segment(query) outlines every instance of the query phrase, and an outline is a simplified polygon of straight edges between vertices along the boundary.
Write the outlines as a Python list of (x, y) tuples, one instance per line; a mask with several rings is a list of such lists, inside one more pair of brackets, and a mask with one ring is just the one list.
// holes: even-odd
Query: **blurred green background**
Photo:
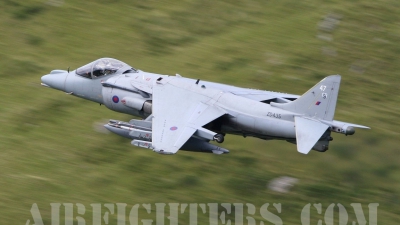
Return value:
[[(395, 0), (329, 1), (305, 0), (241, 0), (235, 1), (187, 0), (149, 1), (107, 0), (31, 0), (27, 1), (3, 0), (0, 4), (0, 80), (2, 85), (0, 95), (0, 216), (1, 224), (25, 224), (29, 218), (33, 224), (30, 210), (33, 203), (37, 203), (45, 224), (51, 224), (50, 203), (81, 203), (86, 206), (85, 223), (92, 224), (91, 203), (128, 203), (128, 208), (137, 203), (179, 202), (184, 203), (252, 203), (258, 208), (265, 203), (282, 203), (282, 211), (279, 215), (285, 224), (300, 224), (301, 209), (308, 203), (322, 203), (323, 212), (332, 203), (342, 203), (348, 211), (350, 224), (356, 218), (350, 203), (361, 203), (367, 216), (369, 203), (378, 203), (378, 224), (394, 224), (400, 220), (399, 121), (399, 83), (398, 72), (400, 68), (400, 2)], [(354, 136), (333, 135), (334, 139), (326, 153), (312, 152), (308, 155), (298, 154), (294, 145), (280, 141), (267, 141), (228, 135), (223, 146), (232, 152), (227, 155), (221, 155), (181, 152), (173, 156), (163, 156), (130, 145), (130, 141), (113, 134), (98, 133), (98, 126), (111, 118), (126, 121), (132, 117), (111, 111), (102, 106), (40, 86), (40, 77), (54, 69), (74, 69), (102, 57), (114, 57), (144, 71), (173, 75), (178, 72), (182, 76), (246, 87), (297, 94), (302, 94), (326, 75), (342, 74), (342, 82), (335, 119), (370, 126), (372, 130), (357, 130)], [(272, 179), (282, 176), (298, 178), (298, 183), (286, 194), (276, 193), (266, 187)], [(142, 207), (139, 213), (140, 219), (155, 218), (154, 210), (149, 216)], [(313, 224), (324, 217), (314, 210), (311, 215)], [(198, 224), (208, 224), (208, 215), (199, 215)], [(179, 217), (179, 224), (188, 224), (188, 214)], [(110, 224), (116, 224), (116, 215), (110, 215)], [(253, 217), (262, 220), (258, 213)]]

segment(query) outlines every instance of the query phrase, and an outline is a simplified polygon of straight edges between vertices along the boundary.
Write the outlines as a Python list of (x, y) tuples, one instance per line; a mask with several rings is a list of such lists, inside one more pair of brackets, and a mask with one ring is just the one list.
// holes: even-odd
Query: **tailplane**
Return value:
[[(311, 149), (314, 149), (322, 152), (327, 151), (330, 139), (330, 135), (329, 126), (323, 123), (305, 118), (301, 117), (295, 117), (296, 135), (296, 139), (297, 149), (299, 153), (308, 154)], [(323, 135), (326, 134), (328, 135)]]

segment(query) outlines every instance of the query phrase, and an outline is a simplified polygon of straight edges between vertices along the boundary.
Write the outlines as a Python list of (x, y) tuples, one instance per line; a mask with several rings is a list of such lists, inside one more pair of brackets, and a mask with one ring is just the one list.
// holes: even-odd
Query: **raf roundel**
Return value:
[(178, 127), (174, 126), (169, 129), (172, 131), (174, 131), (178, 129)]
[(112, 97), (112, 101), (115, 103), (118, 103), (119, 101), (118, 95), (117, 97), (116, 95)]

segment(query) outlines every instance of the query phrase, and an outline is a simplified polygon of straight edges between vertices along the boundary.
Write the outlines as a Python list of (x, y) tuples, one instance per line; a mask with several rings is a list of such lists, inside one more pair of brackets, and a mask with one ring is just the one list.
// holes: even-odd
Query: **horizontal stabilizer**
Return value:
[(309, 152), (329, 127), (329, 126), (320, 122), (300, 117), (295, 117), (296, 136), (296, 140), (298, 152), (305, 154), (308, 154)]

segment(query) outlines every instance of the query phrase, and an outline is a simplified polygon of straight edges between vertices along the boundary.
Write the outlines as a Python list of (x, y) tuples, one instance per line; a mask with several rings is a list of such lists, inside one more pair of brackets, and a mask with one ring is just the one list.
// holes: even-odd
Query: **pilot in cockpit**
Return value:
[(102, 58), (79, 68), (76, 70), (76, 74), (89, 79), (95, 78), (99, 77), (116, 73), (117, 71), (125, 65), (123, 62), (114, 59), (108, 58)]

